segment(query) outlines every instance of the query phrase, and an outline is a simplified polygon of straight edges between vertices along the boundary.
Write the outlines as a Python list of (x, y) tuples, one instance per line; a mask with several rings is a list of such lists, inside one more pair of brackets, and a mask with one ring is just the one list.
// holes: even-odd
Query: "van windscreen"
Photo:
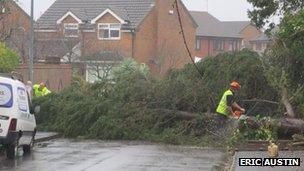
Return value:
[(8, 108), (12, 107), (13, 103), (13, 99), (12, 86), (10, 84), (0, 83), (0, 107)]

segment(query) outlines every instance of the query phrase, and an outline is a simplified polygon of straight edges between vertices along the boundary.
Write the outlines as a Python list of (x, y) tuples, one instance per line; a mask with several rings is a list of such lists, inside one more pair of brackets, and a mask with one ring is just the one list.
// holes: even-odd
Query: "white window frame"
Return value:
[(201, 43), (202, 39), (197, 37), (196, 39), (195, 48), (197, 51), (200, 50), (201, 50), (201, 46), (202, 42)]
[[(225, 51), (225, 41), (222, 39), (214, 39), (213, 42), (213, 50), (219, 52)], [(218, 49), (217, 45), (221, 45), (220, 46)]]
[[(64, 23), (64, 27), (63, 25), (64, 29), (63, 33), (65, 37), (79, 37), (79, 24), (77, 23)], [(77, 35), (66, 35), (66, 31), (65, 31), (67, 27), (69, 27), (70, 26), (77, 26)], [(70, 27), (69, 29), (71, 29)], [(73, 27), (72, 29), (74, 29)]]
[(228, 50), (231, 51), (236, 51), (238, 48), (238, 44), (237, 40), (229, 40), (229, 46)]
[[(97, 36), (99, 40), (120, 40), (121, 38), (121, 24), (119, 23), (99, 23), (97, 27)], [(107, 26), (107, 29), (109, 29), (109, 38), (104, 38), (100, 37), (100, 26), (103, 26), (101, 25), (106, 26)], [(119, 32), (119, 37), (111, 37), (111, 30), (118, 30)], [(114, 25), (120, 25), (120, 27), (118, 28), (110, 28), (111, 24), (112, 25), (116, 24)]]

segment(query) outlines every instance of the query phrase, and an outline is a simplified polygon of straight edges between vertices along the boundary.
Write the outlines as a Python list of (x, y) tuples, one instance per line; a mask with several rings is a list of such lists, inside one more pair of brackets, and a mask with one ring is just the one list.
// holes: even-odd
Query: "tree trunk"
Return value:
[(282, 93), (281, 91), (282, 98), (282, 102), (284, 105), (287, 112), (286, 111), (287, 116), (291, 118), (295, 118), (295, 114), (292, 106), (290, 102), (288, 97), (288, 93), (286, 88), (283, 88)]
[[(247, 117), (246, 119), (248, 124), (253, 128), (257, 128), (263, 125), (264, 124), (270, 125), (278, 128), (278, 132), (281, 136), (282, 135), (292, 136), (293, 134), (302, 133), (304, 132), (304, 121), (300, 119), (290, 118), (284, 118), (274, 119), (266, 123), (264, 122), (257, 123), (253, 118), (255, 117)], [(184, 111), (171, 110), (167, 109), (163, 109), (159, 108), (160, 109), (154, 109), (155, 112), (160, 115), (164, 117), (169, 118), (176, 120), (191, 120), (195, 119), (199, 116), (198, 114)]]
[(197, 114), (183, 111), (179, 111), (166, 109), (155, 109), (156, 112), (165, 117), (173, 117), (180, 120), (191, 120), (195, 119), (198, 115)]
[(304, 132), (304, 121), (300, 119), (290, 118), (286, 118), (274, 119), (270, 121), (264, 122), (257, 122), (252, 118), (254, 117), (249, 117), (245, 119), (247, 120), (247, 122), (251, 128), (256, 129), (263, 125), (269, 125), (272, 127), (277, 127), (278, 129), (278, 133), (280, 136), (287, 137), (291, 138), (292, 135), (302, 133)]
[(290, 118), (281, 118), (278, 123), (279, 133), (292, 136), (293, 134), (302, 133), (304, 132), (304, 121), (300, 119)]

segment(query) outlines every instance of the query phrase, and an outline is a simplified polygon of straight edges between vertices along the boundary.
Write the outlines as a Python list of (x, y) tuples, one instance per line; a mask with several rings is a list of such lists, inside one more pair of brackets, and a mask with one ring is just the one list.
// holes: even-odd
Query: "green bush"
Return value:
[(0, 42), (0, 72), (9, 72), (16, 68), (17, 67), (19, 63), (19, 57), (17, 53), (17, 52), (14, 51), (6, 46), (4, 43)]

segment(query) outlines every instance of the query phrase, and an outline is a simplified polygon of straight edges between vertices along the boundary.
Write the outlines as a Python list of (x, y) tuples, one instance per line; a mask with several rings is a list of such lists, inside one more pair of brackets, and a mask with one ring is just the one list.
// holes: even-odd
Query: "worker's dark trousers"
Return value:
[(216, 119), (217, 123), (219, 128), (224, 128), (226, 125), (228, 121), (228, 117), (221, 114), (218, 114), (217, 112)]

